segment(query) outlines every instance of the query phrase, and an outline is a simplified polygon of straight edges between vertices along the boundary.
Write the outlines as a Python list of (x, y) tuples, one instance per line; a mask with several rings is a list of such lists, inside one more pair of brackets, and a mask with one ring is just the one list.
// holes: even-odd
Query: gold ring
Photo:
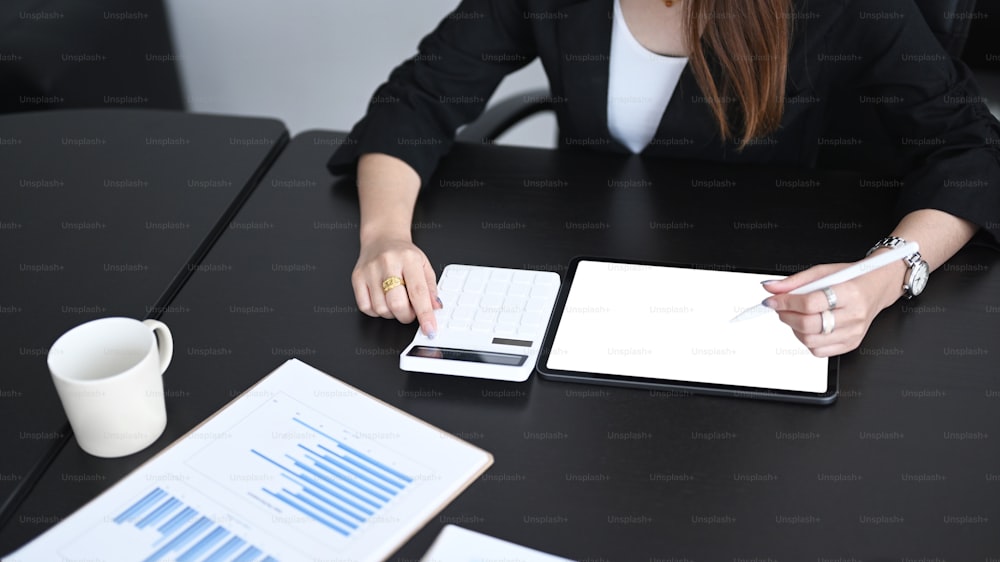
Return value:
[(395, 288), (401, 286), (406, 285), (403, 279), (397, 276), (390, 276), (383, 281), (382, 284), (383, 293), (386, 293)]

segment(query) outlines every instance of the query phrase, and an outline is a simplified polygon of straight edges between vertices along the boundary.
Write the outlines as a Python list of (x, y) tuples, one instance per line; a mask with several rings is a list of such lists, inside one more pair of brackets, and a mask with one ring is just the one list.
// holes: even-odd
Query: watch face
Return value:
[(929, 276), (929, 268), (926, 262), (921, 262), (913, 268), (910, 279), (910, 293), (914, 296), (919, 295), (924, 289), (927, 283)]

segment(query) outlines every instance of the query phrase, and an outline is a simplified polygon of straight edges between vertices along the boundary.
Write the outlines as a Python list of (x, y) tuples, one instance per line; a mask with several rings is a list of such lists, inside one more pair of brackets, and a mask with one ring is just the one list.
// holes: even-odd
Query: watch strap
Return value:
[[(893, 236), (888, 236), (880, 240), (867, 251), (866, 256), (881, 248), (886, 247), (892, 249), (907, 243), (905, 239)], [(912, 254), (901, 259), (909, 266), (912, 267), (923, 261), (919, 251)]]
[[(902, 259), (908, 268), (906, 279), (903, 284), (903, 288), (906, 298), (911, 298), (914, 296), (911, 285), (912, 276), (916, 269), (921, 263), (925, 263), (919, 251), (903, 258)], [(890, 248), (895, 248), (906, 243), (906, 240), (895, 236), (887, 236), (879, 241), (867, 251), (866, 256), (883, 247)]]

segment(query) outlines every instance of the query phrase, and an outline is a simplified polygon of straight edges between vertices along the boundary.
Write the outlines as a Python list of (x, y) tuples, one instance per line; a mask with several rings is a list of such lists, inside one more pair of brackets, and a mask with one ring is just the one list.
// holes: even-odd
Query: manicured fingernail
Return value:
[(771, 279), (767, 280), (761, 281), (761, 284), (764, 285), (768, 285), (768, 284), (780, 281), (780, 279)]
[(768, 308), (774, 309), (775, 307), (775, 303), (769, 298), (765, 298), (760, 304)]
[(439, 296), (435, 296), (435, 298), (438, 304), (443, 308), (444, 305)]
[(428, 330), (426, 330), (426, 334), (427, 338), (431, 340), (435, 339), (436, 335), (436, 331), (432, 329)]

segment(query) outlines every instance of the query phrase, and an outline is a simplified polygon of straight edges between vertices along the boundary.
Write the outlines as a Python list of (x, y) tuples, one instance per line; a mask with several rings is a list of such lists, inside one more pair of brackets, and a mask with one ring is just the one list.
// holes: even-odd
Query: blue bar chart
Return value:
[(279, 469), (286, 482), (279, 488), (261, 487), (262, 492), (289, 506), (296, 511), (347, 537), (413, 482), (413, 478), (394, 469), (296, 417), (292, 420), (325, 439), (326, 443), (320, 443), (313, 446), (297, 443), (297, 454), (285, 454), (284, 458), (274, 459), (252, 448), (253, 453)]
[(116, 525), (130, 527), (135, 531), (143, 532), (148, 540), (148, 551), (143, 553), (134, 552), (136, 559), (151, 562), (162, 560), (176, 560), (180, 562), (227, 562), (236, 561), (247, 562), (254, 561), (271, 562), (277, 560), (239, 536), (160, 487), (155, 487), (112, 519)]
[[(193, 452), (181, 462), (185, 468), (155, 476), (158, 481), (137, 488), (104, 521), (65, 546), (65, 552), (80, 556), (102, 552), (111, 537), (129, 537), (128, 560), (192, 562), (271, 562), (283, 558), (304, 558), (298, 553), (324, 551), (333, 553), (346, 548), (371, 525), (397, 523), (391, 511), (401, 498), (420, 488), (429, 469), (385, 445), (400, 437), (393, 432), (362, 433), (289, 397), (277, 395), (225, 431), (205, 433)], [(294, 555), (283, 549), (281, 557), (267, 552), (274, 539), (301, 549)], [(211, 482), (212, 496), (200, 493)], [(253, 436), (235, 439), (232, 435)], [(199, 487), (190, 486), (196, 478)]]
[(428, 469), (385, 446), (397, 437), (389, 432), (374, 436), (355, 430), (286, 396), (278, 395), (255, 411), (253, 415), (231, 429), (230, 433), (258, 435), (259, 439), (251, 441), (220, 438), (204, 445), (200, 452), (187, 461), (188, 466), (234, 491), (270, 515), (270, 521), (282, 524), (287, 531), (300, 531), (302, 541), (321, 541), (332, 548), (347, 543), (367, 526), (386, 519), (385, 513), (402, 497), (421, 484), (418, 475), (427, 473)]

